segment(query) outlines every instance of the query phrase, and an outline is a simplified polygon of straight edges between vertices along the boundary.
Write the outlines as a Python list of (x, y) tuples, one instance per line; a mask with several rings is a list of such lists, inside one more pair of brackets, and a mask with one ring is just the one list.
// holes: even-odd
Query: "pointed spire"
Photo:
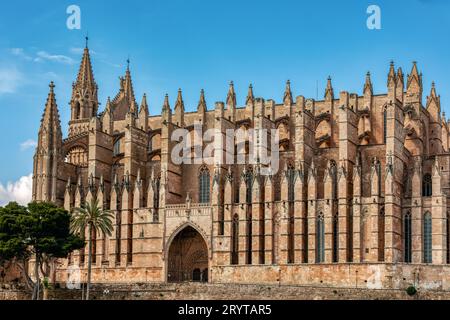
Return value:
[(91, 61), (89, 48), (88, 47), (88, 37), (86, 37), (86, 47), (85, 47), (82, 59), (77, 78), (76, 82), (76, 86), (77, 85), (85, 87), (84, 86), (96, 87)]
[(330, 75), (327, 80), (327, 86), (325, 92), (325, 98), (328, 99), (333, 99), (334, 97), (334, 91), (332, 85), (332, 79)]
[(165, 97), (162, 110), (164, 111), (162, 112), (169, 111), (170, 111), (170, 106), (168, 93), (167, 95), (166, 93)]
[(106, 105), (105, 110), (105, 112), (110, 113), (112, 111), (111, 104), (111, 100), (109, 96), (108, 96)]
[(370, 72), (367, 72), (366, 77), (366, 79), (364, 87), (364, 94), (368, 94), (373, 95), (373, 88), (371, 80), (371, 76)]
[[(45, 127), (47, 132), (51, 132), (50, 136), (57, 134), (61, 137), (62, 135), (60, 122), (60, 118), (55, 95), (54, 90), (55, 86), (53, 81), (49, 84), (49, 88), (50, 88), (43, 116), (41, 122), (41, 131)], [(56, 128), (57, 132), (53, 132)]]
[(227, 105), (232, 106), (236, 106), (236, 96), (234, 88), (234, 84), (231, 80), (228, 93), (226, 103), (227, 101)]
[(439, 117), (440, 113), (440, 98), (437, 94), (435, 84), (435, 83), (433, 80), (430, 94), (431, 95), (427, 97), (427, 107), (425, 108), (429, 109), (431, 105), (435, 106), (436, 107), (435, 112), (431, 112), (437, 117)]
[(200, 97), (197, 110), (200, 112), (206, 112), (207, 110), (207, 104), (206, 102), (204, 89), (201, 89)]
[(175, 109), (176, 111), (180, 109), (180, 110), (184, 111), (184, 103), (182, 95), (182, 92), (181, 87), (178, 91), (177, 102), (176, 100)]
[(292, 105), (293, 103), (293, 101), (291, 89), (290, 80), (288, 80), (286, 84), (286, 87), (284, 95), (283, 101), (285, 105)]
[(128, 57), (127, 64), (127, 68), (124, 80), (123, 81), (123, 87), (124, 93), (130, 103), (130, 107), (134, 101), (135, 104), (135, 98), (132, 80), (130, 69), (130, 61)]
[(253, 86), (252, 84), (249, 85), (248, 94), (246, 100), (246, 104), (248, 105), (253, 103), (255, 98), (254, 99)]
[(390, 66), (390, 68), (388, 76), (388, 86), (392, 84), (396, 83), (396, 79), (395, 66), (394, 61), (391, 61)]
[(408, 76), (407, 87), (409, 90), (411, 86), (415, 82), (420, 89), (422, 86), (422, 75), (420, 74), (419, 73), (416, 60), (415, 62), (414, 60), (413, 65), (410, 76), (409, 74)]
[(145, 93), (144, 93), (141, 104), (140, 108), (140, 112), (144, 112), (148, 114), (149, 112), (147, 100), (147, 97)]
[(397, 73), (397, 85), (400, 86), (404, 86), (404, 75), (401, 67), (399, 67)]
[(430, 96), (432, 98), (436, 98), (438, 97), (436, 91), (435, 83), (433, 80), (432, 85)]

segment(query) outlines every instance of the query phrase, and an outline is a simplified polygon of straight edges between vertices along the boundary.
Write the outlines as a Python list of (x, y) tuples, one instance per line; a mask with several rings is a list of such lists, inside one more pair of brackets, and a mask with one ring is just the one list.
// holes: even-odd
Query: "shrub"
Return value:
[(406, 291), (409, 296), (413, 296), (417, 293), (417, 289), (413, 286), (411, 286), (407, 288)]

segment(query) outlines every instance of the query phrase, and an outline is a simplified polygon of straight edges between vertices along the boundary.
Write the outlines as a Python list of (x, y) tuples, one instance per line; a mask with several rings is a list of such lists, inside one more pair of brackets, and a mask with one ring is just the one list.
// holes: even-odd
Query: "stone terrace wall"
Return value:
[[(148, 285), (144, 284), (129, 286), (94, 286), (91, 296), (96, 300), (211, 300), (209, 299), (218, 300), (387, 300), (394, 299), (403, 300), (426, 299), (450, 300), (450, 291), (420, 291), (415, 297), (409, 297), (404, 290), (383, 290), (351, 289), (320, 287), (278, 286), (252, 285), (206, 284), (201, 284), (192, 283), (188, 284), (154, 284)], [(57, 290), (52, 295), (52, 299), (81, 299), (81, 291)], [(109, 291), (105, 295), (105, 290)]]
[(444, 265), (377, 264), (322, 264), (318, 265), (292, 265), (270, 266), (224, 266), (212, 268), (211, 282), (216, 283), (252, 284), (257, 283), (271, 285), (275, 284), (319, 287), (323, 286), (343, 288), (388, 289), (404, 290), (412, 285), (425, 290), (450, 290), (450, 266)]

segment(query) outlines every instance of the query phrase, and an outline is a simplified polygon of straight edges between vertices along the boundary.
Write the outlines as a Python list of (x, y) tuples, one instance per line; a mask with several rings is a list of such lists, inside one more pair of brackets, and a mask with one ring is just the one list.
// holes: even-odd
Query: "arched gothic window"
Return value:
[(424, 216), (423, 237), (423, 251), (424, 263), (432, 263), (432, 217), (430, 212), (426, 212)]
[(404, 237), (404, 262), (407, 263), (411, 263), (412, 261), (412, 223), (411, 214), (412, 213), (408, 212), (404, 215), (403, 223)]
[(320, 213), (317, 218), (316, 223), (316, 262), (319, 263), (323, 263), (325, 259), (325, 245), (324, 224), (324, 218), (323, 213)]
[(432, 195), (432, 178), (430, 174), (425, 174), (423, 178), (422, 187), (422, 191), (423, 197), (431, 197)]
[(387, 111), (385, 108), (383, 115), (383, 135), (384, 143), (388, 142), (387, 141)]
[(200, 171), (199, 178), (199, 203), (209, 203), (210, 201), (210, 173), (207, 167), (202, 167)]

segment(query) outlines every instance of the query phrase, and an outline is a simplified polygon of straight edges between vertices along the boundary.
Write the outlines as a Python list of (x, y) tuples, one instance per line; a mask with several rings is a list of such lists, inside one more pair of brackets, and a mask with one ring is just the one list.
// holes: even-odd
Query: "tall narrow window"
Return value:
[(423, 197), (431, 197), (432, 195), (432, 178), (430, 174), (425, 174), (423, 178), (422, 187), (422, 191)]
[(412, 213), (408, 212), (404, 215), (403, 223), (404, 237), (404, 262), (407, 263), (411, 263), (412, 261), (412, 223), (411, 214)]
[(383, 115), (383, 135), (384, 143), (388, 142), (387, 141), (387, 111), (385, 108)]
[(348, 218), (347, 221), (347, 231), (348, 235), (347, 240), (348, 247), (347, 248), (347, 261), (349, 262), (353, 262), (353, 205), (350, 205)]
[(153, 222), (157, 223), (158, 221), (159, 223), (159, 210), (160, 186), (160, 180), (159, 178), (155, 180), (153, 184), (153, 192), (154, 190), (153, 197), (154, 208), (153, 213)]
[(117, 140), (114, 144), (113, 155), (116, 156), (120, 154), (122, 152), (120, 151), (121, 147), (120, 140)]
[(379, 213), (378, 218), (378, 260), (379, 262), (383, 262), (385, 258), (385, 210), (386, 209), (382, 208)]
[(432, 217), (430, 212), (427, 212), (424, 217), (423, 238), (423, 249), (424, 263), (432, 263)]
[(290, 202), (294, 202), (295, 200), (295, 187), (294, 189), (295, 181), (295, 172), (294, 168), (290, 167), (288, 168), (286, 175), (287, 173), (288, 189), (288, 201)]
[(202, 167), (200, 171), (199, 178), (199, 203), (209, 203), (210, 201), (210, 175), (209, 171), (206, 167)]
[(335, 213), (333, 217), (332, 225), (333, 233), (333, 240), (332, 244), (333, 248), (333, 262), (336, 263), (338, 262), (339, 258), (339, 217), (338, 213)]
[(252, 243), (253, 243), (252, 239), (253, 235), (252, 224), (252, 215), (251, 208), (247, 209), (246, 223), (247, 241), (247, 246), (246, 250), (247, 256), (246, 263), (250, 265), (251, 263), (252, 265)]
[(295, 219), (293, 215), (293, 205), (289, 205), (292, 209), (289, 214), (288, 235), (288, 256), (287, 263), (290, 264), (294, 263), (295, 257), (295, 250), (294, 231)]
[(239, 218), (238, 214), (235, 214), (233, 218), (231, 232), (232, 239), (231, 240), (231, 264), (236, 266), (239, 262)]
[(246, 202), (247, 204), (251, 204), (252, 202), (252, 188), (253, 184), (252, 173), (250, 172), (248, 172), (246, 178), (245, 177), (246, 181)]
[(324, 218), (323, 213), (320, 213), (317, 218), (316, 223), (316, 262), (319, 263), (323, 263), (325, 259), (325, 245), (324, 224)]

